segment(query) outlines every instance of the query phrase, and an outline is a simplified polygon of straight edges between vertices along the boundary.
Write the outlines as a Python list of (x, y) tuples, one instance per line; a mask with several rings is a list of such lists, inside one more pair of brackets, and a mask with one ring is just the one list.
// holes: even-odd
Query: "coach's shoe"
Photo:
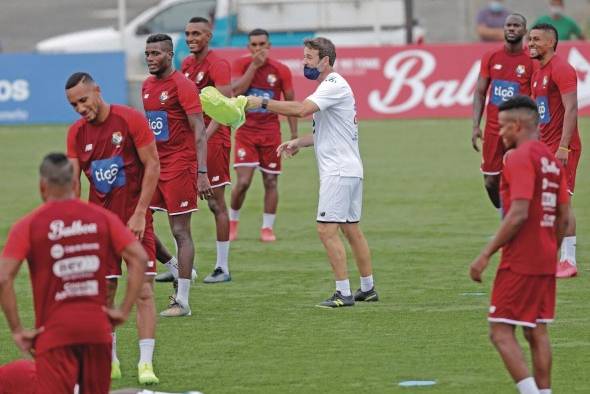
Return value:
[(369, 290), (365, 292), (363, 292), (360, 288), (356, 291), (354, 295), (354, 301), (374, 302), (379, 300), (379, 297), (377, 292), (376, 292), (374, 287)]
[(204, 283), (216, 283), (227, 282), (231, 281), (231, 277), (229, 273), (225, 273), (222, 268), (218, 267), (215, 270), (204, 279)]
[(160, 315), (162, 317), (176, 317), (191, 316), (192, 312), (191, 311), (190, 306), (184, 306), (175, 300), (171, 301), (167, 309), (161, 312)]
[(111, 379), (113, 380), (117, 380), (122, 378), (122, 375), (120, 367), (120, 361), (118, 360), (114, 360), (116, 361), (112, 361), (111, 366)]
[(141, 361), (138, 365), (138, 382), (145, 385), (150, 384), (158, 384), (159, 380), (154, 373), (152, 363), (141, 363)]
[(167, 271), (156, 275), (155, 280), (157, 282), (161, 282), (159, 283), (166, 282), (172, 282), (175, 280), (173, 274), (169, 271)]
[(276, 241), (276, 237), (274, 233), (272, 228), (261, 228), (260, 235), (260, 240), (263, 242), (272, 242)]
[(569, 278), (577, 276), (577, 266), (569, 261), (565, 260), (558, 263), (556, 277), (559, 278)]
[(317, 307), (326, 308), (334, 308), (350, 306), (354, 306), (355, 303), (353, 295), (347, 296), (343, 296), (340, 291), (336, 291), (330, 298), (316, 305)]
[(237, 238), (239, 221), (235, 221), (231, 220), (229, 222), (229, 240), (232, 241), (236, 240)]

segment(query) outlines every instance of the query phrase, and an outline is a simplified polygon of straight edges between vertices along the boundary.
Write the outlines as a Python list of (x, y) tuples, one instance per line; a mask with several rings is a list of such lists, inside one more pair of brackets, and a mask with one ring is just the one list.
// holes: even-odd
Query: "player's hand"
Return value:
[(569, 152), (564, 149), (558, 149), (555, 154), (556, 159), (558, 159), (564, 166), (567, 165), (568, 157)]
[(262, 102), (262, 97), (254, 96), (247, 96), (247, 100), (246, 110), (255, 109), (261, 108)]
[(479, 126), (473, 127), (471, 140), (473, 149), (477, 152), (479, 152), (478, 139), (482, 141), (482, 132)]
[(470, 277), (473, 281), (481, 283), (482, 279), (481, 277), (483, 272), (487, 266), (489, 262), (489, 257), (482, 254), (473, 261), (470, 266), (469, 273)]
[(27, 330), (20, 330), (12, 333), (13, 339), (19, 349), (24, 353), (32, 353), (33, 342), (37, 335), (38, 335), (44, 331), (44, 327), (41, 327), (37, 329)]
[(146, 224), (145, 213), (138, 212), (134, 212), (130, 219), (128, 219), (127, 226), (140, 242), (142, 240), (144, 235)]
[(266, 49), (260, 49), (252, 55), (252, 65), (257, 68), (261, 67), (266, 62), (268, 54), (268, 50)]
[(213, 191), (210, 184), (207, 174), (201, 173), (199, 173), (197, 177), (197, 188), (200, 200), (207, 200), (213, 197)]
[(103, 310), (107, 315), (113, 327), (115, 327), (125, 323), (129, 315), (125, 313), (121, 310), (117, 308), (108, 308), (105, 306), (103, 306)]
[(286, 158), (292, 157), (293, 156), (298, 153), (299, 149), (299, 141), (298, 139), (294, 139), (289, 141), (284, 142), (278, 146), (276, 150), (277, 154), (277, 156), (281, 156), (281, 155)]

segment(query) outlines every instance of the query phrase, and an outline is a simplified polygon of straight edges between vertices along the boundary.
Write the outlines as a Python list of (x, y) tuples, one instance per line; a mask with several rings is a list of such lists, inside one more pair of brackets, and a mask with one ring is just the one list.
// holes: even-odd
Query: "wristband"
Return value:
[(265, 97), (262, 99), (261, 108), (263, 109), (267, 109), (267, 106), (269, 102), (269, 99)]
[(571, 152), (571, 149), (567, 148), (568, 147), (559, 146), (558, 150), (562, 150), (568, 152), (568, 153)]

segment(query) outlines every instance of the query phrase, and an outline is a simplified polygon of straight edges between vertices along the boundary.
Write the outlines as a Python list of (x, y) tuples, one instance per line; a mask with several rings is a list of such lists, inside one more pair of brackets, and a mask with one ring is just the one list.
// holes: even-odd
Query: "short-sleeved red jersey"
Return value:
[[(200, 63), (192, 53), (184, 59), (181, 66), (181, 70), (187, 78), (195, 82), (200, 91), (207, 86), (223, 86), (231, 84), (231, 68), (229, 62), (219, 57), (213, 51), (209, 51)], [(222, 144), (226, 147), (231, 148), (231, 133), (228, 126), (220, 125), (215, 133), (211, 137), (207, 142)], [(204, 114), (204, 119), (207, 127), (212, 119)]]
[(195, 132), (191, 129), (187, 115), (201, 113), (202, 109), (198, 89), (195, 84), (188, 79), (180, 71), (175, 71), (165, 79), (159, 79), (154, 76), (149, 77), (143, 82), (142, 93), (143, 103), (150, 126), (155, 136), (160, 160), (161, 170), (160, 179), (167, 180), (172, 178), (180, 171), (191, 169), (196, 169), (197, 164), (195, 138)]
[[(265, 64), (260, 67), (256, 72), (252, 81), (245, 95), (250, 95), (270, 98), (268, 99), (280, 100), (282, 93), (293, 89), (291, 72), (287, 66), (275, 60), (268, 58)], [(278, 115), (265, 109), (260, 108), (247, 111), (246, 121), (240, 130), (245, 130), (263, 133), (273, 133), (280, 132), (280, 126)], [(236, 59), (232, 67), (233, 78), (238, 79), (245, 73), (252, 60), (252, 56), (245, 56)]]
[(530, 204), (527, 219), (518, 232), (503, 248), (501, 262), (498, 269), (509, 269), (514, 272), (526, 275), (554, 275), (556, 271), (557, 241), (556, 234), (556, 218), (558, 205), (568, 203), (566, 172), (561, 164), (554, 156), (547, 146), (539, 141), (530, 141), (523, 144), (510, 153), (507, 157), (501, 181), (501, 190), (502, 206), (508, 213), (514, 200), (528, 200)]
[(139, 201), (144, 171), (144, 167), (139, 157), (137, 149), (145, 146), (154, 141), (154, 137), (148, 125), (146, 118), (139, 112), (129, 107), (118, 105), (111, 105), (108, 117), (105, 121), (99, 124), (88, 123), (85, 119), (80, 119), (70, 127), (67, 139), (67, 157), (78, 159), (81, 168), (90, 182), (89, 200), (113, 212), (126, 223), (134, 212)]
[[(576, 92), (577, 88), (577, 75), (575, 69), (568, 63), (555, 54), (548, 63), (538, 69), (534, 74), (532, 80), (532, 96), (536, 101), (539, 111), (540, 140), (556, 150), (561, 140), (563, 130), (564, 114), (565, 112), (561, 96), (568, 93)], [(581, 145), (577, 123), (571, 139), (569, 149), (580, 149)]]
[(76, 344), (111, 343), (111, 325), (102, 307), (106, 305), (106, 283), (104, 279), (108, 267), (123, 250), (135, 240), (134, 236), (115, 215), (97, 205), (85, 203), (76, 199), (47, 202), (21, 219), (10, 230), (2, 256), (21, 261), (27, 259), (31, 279), (37, 328), (44, 327), (44, 331), (36, 338), (35, 347), (38, 354), (49, 349)]
[(524, 50), (517, 53), (510, 53), (504, 46), (503, 48), (486, 53), (482, 59), (480, 69), (480, 76), (486, 78), (490, 79), (489, 96), (489, 100), (486, 109), (486, 132), (499, 133), (498, 112), (499, 105), (513, 97), (520, 95), (530, 96), (530, 82), (534, 69), (534, 62)]

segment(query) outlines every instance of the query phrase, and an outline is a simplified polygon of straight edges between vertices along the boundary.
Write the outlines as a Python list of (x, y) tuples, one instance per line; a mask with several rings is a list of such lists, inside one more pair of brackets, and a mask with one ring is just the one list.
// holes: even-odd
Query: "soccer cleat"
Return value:
[(181, 305), (177, 300), (171, 300), (171, 301), (167, 309), (161, 312), (160, 315), (162, 317), (178, 317), (191, 316), (192, 313), (190, 307)]
[(565, 260), (558, 263), (557, 268), (556, 277), (559, 278), (569, 278), (577, 276), (577, 266), (569, 261)]
[(272, 242), (276, 241), (276, 237), (274, 233), (272, 228), (261, 228), (260, 235), (260, 240), (263, 242)]
[(155, 280), (157, 282), (161, 282), (159, 283), (166, 282), (172, 282), (174, 281), (174, 277), (172, 273), (169, 271), (167, 271), (156, 275)]
[(218, 267), (215, 270), (204, 279), (204, 283), (216, 283), (227, 282), (231, 281), (231, 277), (229, 273), (225, 273), (222, 268)]
[(144, 363), (138, 363), (138, 382), (145, 385), (150, 384), (158, 384), (159, 380), (154, 373), (152, 363)]
[(237, 240), (238, 228), (239, 221), (235, 221), (231, 220), (229, 222), (230, 229), (229, 230), (229, 240), (232, 241)]
[(360, 288), (356, 291), (354, 295), (354, 301), (374, 302), (379, 300), (379, 297), (377, 292), (376, 292), (374, 287), (369, 290), (365, 292), (363, 292)]
[(119, 360), (114, 360), (116, 361), (112, 361), (111, 366), (111, 379), (113, 380), (117, 380), (122, 378), (122, 372), (121, 374), (120, 364)]
[(316, 305), (317, 307), (324, 308), (334, 308), (350, 306), (354, 306), (355, 303), (353, 295), (347, 296), (343, 296), (340, 291), (336, 291), (330, 298)]

